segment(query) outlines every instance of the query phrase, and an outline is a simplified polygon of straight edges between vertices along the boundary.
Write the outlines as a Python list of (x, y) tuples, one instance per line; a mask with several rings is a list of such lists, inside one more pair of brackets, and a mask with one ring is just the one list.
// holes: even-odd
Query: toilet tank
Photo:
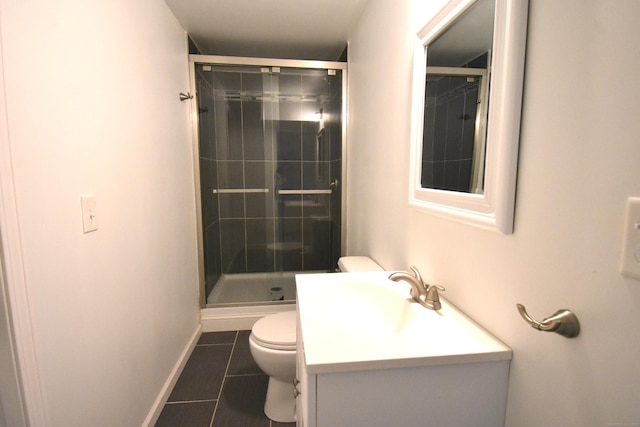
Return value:
[(347, 256), (339, 258), (338, 262), (338, 266), (341, 272), (368, 272), (383, 271), (385, 270), (374, 261), (370, 258), (365, 256)]

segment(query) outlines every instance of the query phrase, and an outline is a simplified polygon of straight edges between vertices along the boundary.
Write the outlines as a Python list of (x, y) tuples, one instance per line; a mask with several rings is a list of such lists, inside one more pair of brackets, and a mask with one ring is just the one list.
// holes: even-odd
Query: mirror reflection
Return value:
[(494, 0), (479, 0), (456, 19), (435, 39), (426, 46), (426, 77), (421, 172), (420, 182), (422, 187), (435, 189), (469, 193), (483, 193), (487, 121), (495, 4)]

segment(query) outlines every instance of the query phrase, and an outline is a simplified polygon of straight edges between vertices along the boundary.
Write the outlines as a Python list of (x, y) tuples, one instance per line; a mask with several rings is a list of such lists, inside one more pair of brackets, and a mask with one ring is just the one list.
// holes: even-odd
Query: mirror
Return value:
[(525, 49), (528, 0), (451, 0), (417, 32), (414, 67), (410, 204), (430, 213), (506, 234), (512, 233)]
[(484, 163), (491, 52), (492, 48), (495, 4), (494, 0), (478, 0), (429, 43), (427, 50), (425, 100), (423, 132), (421, 186), (427, 188), (482, 194), (484, 185)]

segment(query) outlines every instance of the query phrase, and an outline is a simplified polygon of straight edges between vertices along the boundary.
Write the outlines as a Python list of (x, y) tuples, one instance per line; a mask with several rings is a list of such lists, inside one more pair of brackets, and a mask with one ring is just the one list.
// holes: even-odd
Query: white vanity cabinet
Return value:
[(316, 416), (316, 377), (309, 375), (307, 371), (304, 351), (304, 347), (301, 335), (299, 312), (298, 311), (297, 322), (296, 368), (296, 378), (294, 381), (296, 400), (296, 423), (297, 427), (303, 427), (316, 426), (315, 418)]
[(300, 382), (299, 386), (300, 394), (297, 398), (297, 427), (349, 427), (356, 426), (379, 427), (397, 426), (410, 427), (494, 427), (504, 425), (504, 420), (509, 361), (501, 361), (455, 365), (445, 365), (316, 374), (309, 374), (304, 363), (304, 352), (299, 356), (300, 364), (297, 373)]
[[(325, 316), (336, 311), (320, 305), (322, 288), (327, 279), (311, 277), (320, 275), (306, 275), (298, 278), (297, 368), (297, 427), (350, 427), (354, 426), (381, 427), (393, 426), (414, 427), (495, 427), (504, 425), (507, 388), (511, 350), (477, 325), (444, 300), (441, 312), (437, 313), (415, 304), (411, 304), (411, 323), (396, 333), (381, 335), (355, 333), (352, 329), (345, 331)], [(386, 275), (368, 276), (373, 285), (398, 286), (396, 282), (386, 283)], [(352, 273), (330, 274), (332, 281), (354, 278)]]

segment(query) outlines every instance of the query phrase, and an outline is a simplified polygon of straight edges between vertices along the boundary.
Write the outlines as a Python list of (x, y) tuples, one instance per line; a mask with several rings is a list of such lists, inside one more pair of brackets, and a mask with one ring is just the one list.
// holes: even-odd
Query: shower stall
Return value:
[(341, 62), (283, 60), (190, 55), (192, 90), (195, 94), (193, 105), (197, 184), (199, 197), (198, 209), (201, 298), (203, 307), (225, 307), (287, 303), (295, 300), (294, 274), (333, 271), (342, 250), (345, 129), (346, 64)]

